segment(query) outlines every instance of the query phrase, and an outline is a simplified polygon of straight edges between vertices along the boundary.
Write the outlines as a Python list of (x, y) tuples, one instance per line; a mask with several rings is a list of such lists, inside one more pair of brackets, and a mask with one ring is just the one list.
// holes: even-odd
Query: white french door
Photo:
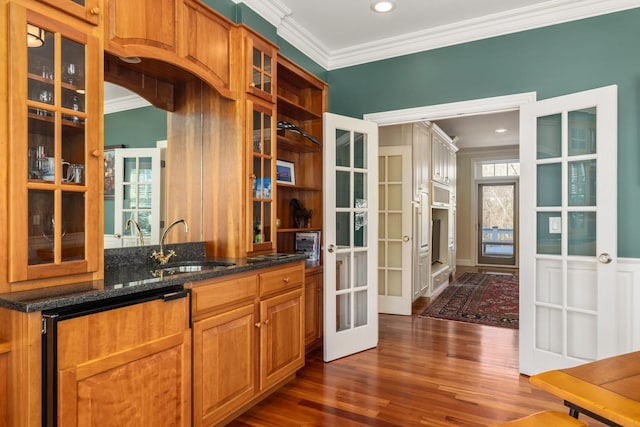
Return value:
[(378, 155), (378, 129), (377, 124), (329, 113), (324, 113), (324, 190), (325, 242), (323, 250), (324, 270), (324, 360), (329, 361), (375, 347), (378, 341), (378, 284), (377, 277), (378, 187), (377, 163)]
[(412, 169), (411, 146), (385, 146), (379, 148), (378, 167), (379, 208), (378, 237), (378, 313), (412, 315), (412, 244), (411, 240), (412, 230)]
[(615, 338), (615, 282), (617, 247), (617, 86), (610, 86), (523, 105), (521, 109), (521, 181), (520, 344), (520, 371), (527, 374), (571, 366), (613, 355), (617, 350)]
[(114, 226), (115, 235), (122, 235), (122, 247), (137, 246), (139, 237), (136, 228), (131, 224), (127, 228), (127, 223), (130, 218), (139, 224), (145, 244), (159, 244), (160, 230), (161, 148), (139, 148), (127, 149), (115, 149)]

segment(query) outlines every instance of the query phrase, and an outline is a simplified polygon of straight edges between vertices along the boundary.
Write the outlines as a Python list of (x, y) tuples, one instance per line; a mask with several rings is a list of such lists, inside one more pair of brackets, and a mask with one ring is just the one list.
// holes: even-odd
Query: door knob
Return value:
[(410, 238), (410, 237), (406, 235), (404, 236), (403, 237), (403, 241), (405, 242), (409, 242)]
[(335, 250), (335, 246), (332, 244), (331, 243), (328, 247), (328, 251), (329, 253), (333, 253)]
[(608, 264), (612, 262), (612, 259), (609, 253), (603, 253), (598, 256), (598, 261), (604, 264)]

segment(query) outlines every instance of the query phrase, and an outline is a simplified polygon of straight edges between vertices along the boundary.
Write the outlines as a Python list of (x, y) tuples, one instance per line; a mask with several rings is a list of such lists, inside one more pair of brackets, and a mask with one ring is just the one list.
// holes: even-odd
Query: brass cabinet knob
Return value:
[(95, 150), (91, 152), (92, 156), (97, 158), (101, 156), (101, 152), (99, 150)]
[(90, 10), (91, 15), (98, 16), (96, 15), (100, 15), (101, 11), (99, 7), (95, 7)]
[(257, 328), (261, 328), (261, 324), (262, 323), (258, 322), (256, 324), (255, 322), (255, 327)]

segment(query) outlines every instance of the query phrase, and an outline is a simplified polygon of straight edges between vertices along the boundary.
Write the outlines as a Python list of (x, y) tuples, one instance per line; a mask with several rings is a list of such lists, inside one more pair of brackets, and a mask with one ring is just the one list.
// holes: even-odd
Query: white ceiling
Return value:
[[(496, 113), (453, 118), (434, 121), (446, 134), (453, 138), (458, 137), (457, 145), (460, 149), (471, 148), (496, 147), (510, 146), (519, 144), (519, 111), (509, 111)], [(496, 129), (501, 129), (505, 131), (497, 134)]]
[(380, 14), (372, 11), (370, 7), (374, 0), (232, 0), (238, 3), (244, 3), (274, 25), (279, 36), (287, 41), (325, 68), (329, 70), (407, 54), (560, 23), (632, 8), (640, 7), (640, 0), (393, 0), (398, 5), (390, 14)]

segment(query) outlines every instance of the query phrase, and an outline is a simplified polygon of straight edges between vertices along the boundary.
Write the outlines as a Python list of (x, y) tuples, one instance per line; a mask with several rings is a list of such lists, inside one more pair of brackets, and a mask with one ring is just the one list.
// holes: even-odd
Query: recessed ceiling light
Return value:
[(392, 11), (396, 6), (394, 2), (388, 0), (384, 0), (382, 1), (377, 1), (371, 4), (371, 9), (376, 12), (381, 13), (386, 13)]
[(507, 132), (507, 129), (501, 128), (497, 129), (494, 131), (497, 133), (503, 133)]

